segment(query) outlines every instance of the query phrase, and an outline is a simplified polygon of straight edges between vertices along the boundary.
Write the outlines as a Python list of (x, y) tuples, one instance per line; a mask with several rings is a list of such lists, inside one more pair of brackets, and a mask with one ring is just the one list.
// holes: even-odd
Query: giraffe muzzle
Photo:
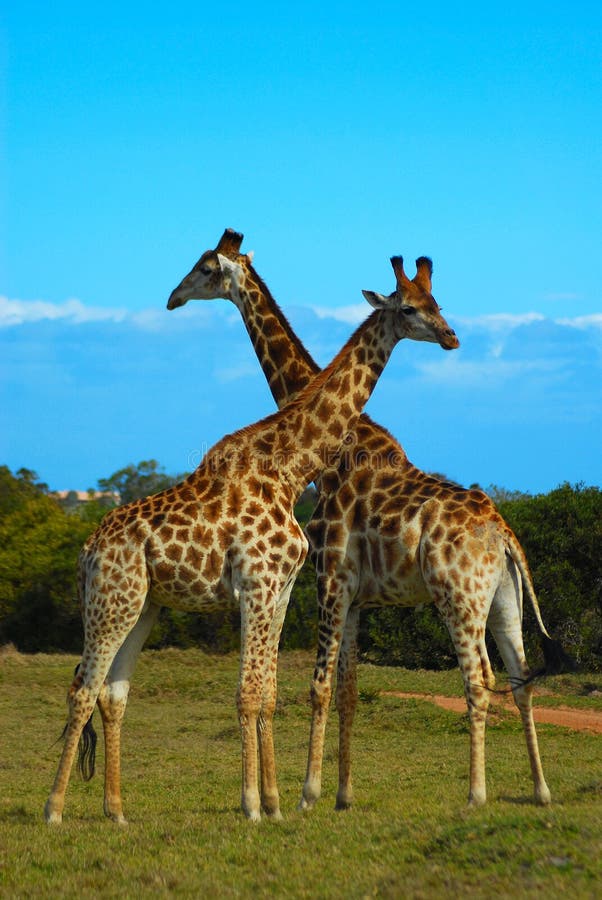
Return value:
[(459, 348), (460, 344), (458, 337), (452, 329), (443, 332), (439, 340), (440, 346), (446, 350), (450, 350)]
[(187, 298), (178, 293), (178, 288), (176, 288), (171, 294), (167, 302), (167, 309), (170, 310), (183, 306), (187, 302)]

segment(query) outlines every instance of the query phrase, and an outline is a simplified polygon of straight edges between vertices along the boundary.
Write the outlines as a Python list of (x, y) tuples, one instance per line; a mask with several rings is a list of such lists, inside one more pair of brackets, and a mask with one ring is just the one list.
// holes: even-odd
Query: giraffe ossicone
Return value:
[[(492, 633), (506, 667), (523, 723), (537, 803), (549, 803), (550, 793), (543, 776), (532, 713), (532, 687), (522, 639), (523, 592), (532, 604), (541, 635), (547, 670), (552, 672), (571, 665), (550, 640), (542, 621), (525, 556), (517, 540), (488, 497), (480, 490), (465, 489), (419, 470), (408, 459), (402, 447), (387, 430), (362, 413), (350, 434), (352, 438), (334, 463), (317, 477), (318, 503), (306, 531), (317, 575), (320, 635), (312, 688), (313, 713), (306, 779), (300, 806), (309, 808), (320, 795), (324, 736), (335, 667), (337, 671), (336, 704), (339, 716), (339, 781), (336, 806), (344, 809), (352, 803), (351, 762), (351, 730), (358, 698), (356, 664), (359, 610), (377, 606), (434, 604), (448, 627), (462, 673), (470, 720), (470, 804), (480, 804), (486, 800), (484, 738), (489, 691), (494, 681), (485, 642), (486, 625)], [(319, 369), (246, 255), (241, 252), (243, 235), (227, 228), (215, 249), (207, 251), (172, 293), (168, 304), (171, 309), (193, 299), (209, 299), (215, 295), (207, 278), (217, 253), (227, 256), (244, 269), (236, 302), (277, 406), (282, 409), (314, 378)], [(397, 282), (396, 292), (411, 319), (413, 305), (432, 294), (432, 262), (425, 256), (417, 258), (415, 278), (407, 277), (401, 256), (391, 259)], [(382, 295), (364, 291), (369, 302), (382, 303)]]
[[(326, 463), (331, 464), (366, 403), (396, 343), (406, 335), (452, 348), (458, 341), (433, 300), (423, 302), (410, 324), (394, 291), (386, 309), (375, 310), (356, 331), (329, 366), (317, 374), (285, 409), (221, 439), (208, 453), (193, 474), (180, 483), (161, 492), (110, 511), (84, 545), (78, 561), (78, 589), (84, 624), (84, 645), (81, 662), (68, 693), (69, 713), (57, 775), (45, 807), (46, 821), (55, 824), (61, 821), (68, 782), (81, 735), (89, 733), (91, 716), (97, 702), (102, 716), (105, 745), (104, 814), (123, 824), (120, 780), (121, 727), (136, 660), (162, 606), (201, 612), (236, 602), (241, 609), (241, 651), (237, 703), (242, 745), (242, 809), (250, 820), (259, 820), (262, 811), (273, 818), (280, 818), (273, 740), (272, 721), (276, 703), (276, 675), (278, 642), (292, 586), (306, 555), (308, 542), (294, 516), (294, 504), (308, 483), (319, 477)], [(217, 252), (199, 263), (199, 272), (207, 285), (207, 296), (240, 300), (247, 270), (230, 256), (241, 246), (237, 234), (225, 232)]]

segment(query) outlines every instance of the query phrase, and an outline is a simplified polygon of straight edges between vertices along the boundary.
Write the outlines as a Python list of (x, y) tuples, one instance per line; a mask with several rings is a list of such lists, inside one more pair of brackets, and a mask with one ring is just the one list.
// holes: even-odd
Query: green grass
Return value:
[[(308, 688), (313, 662), (310, 653), (282, 653), (275, 734), (283, 823), (249, 824), (239, 811), (240, 749), (234, 699), (237, 676), (237, 656), (213, 657), (194, 650), (144, 652), (139, 663), (124, 726), (123, 769), (124, 808), (131, 825), (122, 829), (102, 817), (102, 747), (99, 752), (97, 777), (86, 785), (73, 775), (61, 828), (47, 828), (41, 813), (56, 770), (60, 749), (55, 742), (65, 722), (65, 696), (76, 659), (66, 656), (4, 654), (0, 659), (0, 897), (50, 896), (73, 897), (206, 896), (227, 897), (438, 897), (465, 893), (473, 897), (592, 897), (599, 895), (602, 876), (602, 741), (599, 736), (550, 726), (538, 726), (544, 769), (555, 800), (551, 808), (535, 808), (520, 722), (509, 715), (495, 716), (488, 733), (488, 806), (468, 811), (468, 736), (466, 719), (421, 701), (380, 696), (379, 690), (421, 691), (454, 695), (462, 692), (458, 673), (415, 672), (370, 666), (360, 666), (360, 699), (354, 737), (355, 806), (349, 812), (335, 813), (337, 716), (332, 713), (327, 734), (322, 801), (308, 815), (296, 811), (304, 773), (309, 721)], [(600, 700), (585, 696), (595, 676), (547, 681), (541, 703), (599, 706)]]

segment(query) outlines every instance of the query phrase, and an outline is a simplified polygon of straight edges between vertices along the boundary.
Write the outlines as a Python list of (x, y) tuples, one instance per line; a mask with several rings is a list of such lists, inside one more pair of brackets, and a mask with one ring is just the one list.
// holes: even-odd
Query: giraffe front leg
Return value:
[(485, 732), (490, 690), (495, 686), (495, 680), (487, 653), (484, 636), (485, 626), (478, 624), (471, 625), (468, 632), (463, 621), (453, 622), (448, 618), (447, 623), (454, 643), (463, 680), (470, 725), (470, 784), (468, 802), (469, 806), (480, 806), (486, 804), (485, 749)]
[(280, 811), (279, 796), (277, 785), (273, 732), (273, 718), (276, 706), (277, 694), (277, 666), (279, 641), (291, 591), (295, 580), (291, 579), (285, 588), (279, 600), (270, 631), (265, 663), (262, 707), (258, 722), (258, 732), (261, 785), (261, 808), (272, 820), (280, 820), (282, 816)]
[(257, 733), (258, 705), (253, 711), (254, 704), (245, 690), (240, 690), (238, 697), (239, 721), (241, 730), (242, 750), (242, 780), (241, 807), (246, 817), (252, 821), (260, 821), (260, 799), (257, 784)]
[(489, 698), (483, 689), (476, 686), (467, 690), (467, 700), (470, 723), (470, 787), (468, 801), (469, 806), (480, 806), (486, 804), (485, 749), (485, 733), (487, 713)]
[(353, 795), (351, 772), (351, 734), (358, 700), (357, 677), (357, 640), (360, 611), (358, 607), (350, 609), (345, 625), (338, 662), (336, 697), (336, 705), (339, 717), (339, 783), (336, 801), (336, 809), (347, 809), (352, 805)]
[[(318, 598), (319, 644), (316, 664), (310, 692), (312, 709), (312, 715), (306, 776), (299, 808), (303, 810), (311, 808), (320, 798), (325, 732), (332, 691), (332, 679), (338, 656), (344, 620), (346, 616), (346, 611), (341, 602), (336, 602), (334, 593), (329, 594), (328, 583), (324, 578), (318, 578)], [(332, 609), (328, 606), (332, 601)]]
[(264, 813), (274, 820), (280, 820), (282, 816), (280, 811), (279, 794), (277, 786), (275, 755), (273, 736), (273, 718), (276, 706), (277, 686), (277, 655), (270, 652), (266, 660), (266, 671), (264, 677), (263, 698), (261, 711), (257, 723), (261, 785), (261, 807)]
[[(237, 694), (237, 707), (241, 731), (242, 753), (242, 781), (241, 804), (244, 814), (252, 821), (259, 821), (261, 816), (261, 806), (258, 782), (259, 719), (262, 706), (267, 647), (267, 640), (271, 627), (275, 604), (266, 599), (267, 590), (245, 591), (241, 599), (241, 655), (239, 684)], [(266, 769), (274, 765), (271, 720), (265, 735), (262, 739), (266, 765)]]
[(484, 636), (484, 627), (477, 629), (477, 639), (469, 648), (461, 647), (458, 654), (463, 677), (470, 724), (470, 787), (468, 800), (469, 806), (480, 806), (486, 804), (485, 739), (486, 723), (489, 704), (489, 690), (494, 689), (495, 679), (487, 653)]
[(305, 780), (299, 805), (299, 809), (304, 810), (310, 809), (319, 799), (321, 792), (321, 782), (322, 762), (326, 725), (331, 694), (331, 684), (327, 682), (324, 674), (316, 669), (311, 689), (312, 717), (310, 733), (308, 760)]

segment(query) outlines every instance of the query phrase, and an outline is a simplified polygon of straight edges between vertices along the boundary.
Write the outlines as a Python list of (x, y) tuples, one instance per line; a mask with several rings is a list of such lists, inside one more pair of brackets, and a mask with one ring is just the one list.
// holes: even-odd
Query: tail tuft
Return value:
[(561, 645), (560, 641), (552, 639), (543, 633), (541, 639), (544, 658), (544, 672), (541, 674), (550, 675), (557, 675), (576, 672), (578, 668), (577, 664), (573, 658), (565, 652)]
[(77, 767), (81, 776), (84, 781), (90, 781), (94, 775), (95, 771), (95, 760), (97, 739), (97, 735), (92, 723), (92, 715), (84, 727), (79, 742)]

